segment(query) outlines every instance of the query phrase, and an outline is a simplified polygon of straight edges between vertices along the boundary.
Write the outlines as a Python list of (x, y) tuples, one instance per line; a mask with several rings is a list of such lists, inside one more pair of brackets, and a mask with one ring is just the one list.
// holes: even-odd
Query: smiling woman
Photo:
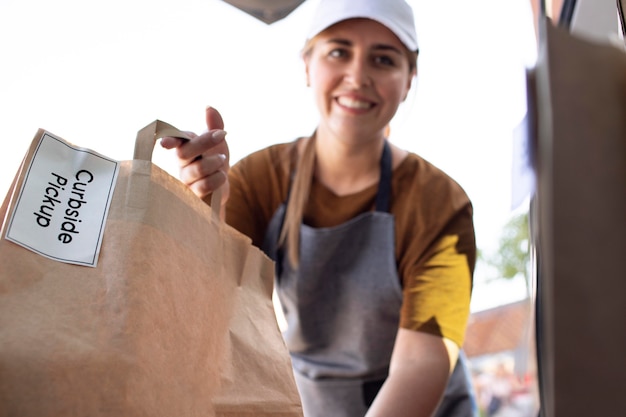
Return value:
[[(276, 289), (287, 323), (285, 337), (306, 416), (432, 416), (471, 417), (475, 408), (464, 357), (460, 352), (467, 322), (476, 252), (471, 202), (459, 184), (426, 160), (393, 144), (386, 137), (389, 124), (409, 92), (416, 73), (417, 39), (411, 7), (403, 0), (321, 0), (315, 13), (302, 57), (305, 75), (318, 111), (318, 122), (312, 135), (268, 147), (242, 158), (229, 170), (228, 157), (222, 133), (229, 123), (213, 108), (207, 108), (207, 132), (184, 142), (170, 138), (161, 144), (168, 148), (176, 148), (182, 177), (194, 192), (207, 201), (216, 186), (228, 187), (230, 198), (225, 202), (227, 223), (247, 235), (276, 262)], [(221, 165), (210, 162), (225, 151)]]
[[(321, 120), (317, 129), (319, 142), (326, 138), (325, 133), (332, 134), (342, 141), (354, 138), (364, 147), (374, 132), (381, 134), (409, 92), (415, 72), (417, 54), (403, 46), (400, 40), (387, 28), (368, 19), (355, 19), (350, 21), (350, 26), (336, 24), (333, 32), (324, 32), (311, 39), (303, 54), (306, 70), (307, 83), (315, 94), (314, 98), (321, 115)], [(360, 34), (356, 39), (347, 36), (352, 30)], [(331, 144), (319, 143), (323, 148)], [(332, 184), (325, 184), (332, 188)], [(357, 129), (351, 131), (345, 129)]]

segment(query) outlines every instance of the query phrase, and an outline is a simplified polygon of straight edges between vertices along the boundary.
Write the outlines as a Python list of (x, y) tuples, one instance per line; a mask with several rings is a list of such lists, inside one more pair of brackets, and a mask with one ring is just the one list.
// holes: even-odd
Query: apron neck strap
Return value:
[(391, 154), (391, 150), (387, 140), (385, 139), (380, 162), (380, 179), (375, 204), (375, 210), (382, 212), (389, 212), (390, 208), (391, 192), (392, 159)]

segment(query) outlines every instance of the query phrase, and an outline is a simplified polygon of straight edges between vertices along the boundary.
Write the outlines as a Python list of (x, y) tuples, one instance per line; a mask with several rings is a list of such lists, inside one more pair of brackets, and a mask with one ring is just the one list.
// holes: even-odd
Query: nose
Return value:
[(347, 66), (345, 71), (344, 80), (352, 86), (358, 88), (367, 86), (371, 86), (373, 81), (366, 60), (355, 56), (350, 62)]

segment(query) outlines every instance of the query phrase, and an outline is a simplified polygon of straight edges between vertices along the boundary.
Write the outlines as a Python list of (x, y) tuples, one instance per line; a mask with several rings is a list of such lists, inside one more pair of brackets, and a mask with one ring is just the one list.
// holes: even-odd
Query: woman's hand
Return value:
[(205, 198), (218, 188), (223, 186), (222, 197), (222, 205), (226, 202), (229, 192), (228, 175), (229, 165), (229, 151), (225, 138), (224, 123), (221, 116), (217, 110), (211, 107), (206, 108), (206, 118), (207, 132), (200, 135), (190, 132), (185, 132), (193, 139), (187, 140), (171, 137), (165, 137), (161, 139), (161, 146), (167, 149), (175, 149), (179, 164), (179, 179), (190, 188), (199, 198)]

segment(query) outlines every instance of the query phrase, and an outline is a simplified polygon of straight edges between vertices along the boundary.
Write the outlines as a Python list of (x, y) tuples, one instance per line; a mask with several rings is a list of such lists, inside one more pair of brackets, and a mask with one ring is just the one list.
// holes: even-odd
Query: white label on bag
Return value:
[(44, 256), (62, 262), (94, 267), (96, 266), (103, 236), (107, 215), (119, 170), (119, 163), (88, 149), (76, 147), (46, 131), (42, 136), (29, 166), (13, 212), (9, 221), (6, 238), (11, 241)]

